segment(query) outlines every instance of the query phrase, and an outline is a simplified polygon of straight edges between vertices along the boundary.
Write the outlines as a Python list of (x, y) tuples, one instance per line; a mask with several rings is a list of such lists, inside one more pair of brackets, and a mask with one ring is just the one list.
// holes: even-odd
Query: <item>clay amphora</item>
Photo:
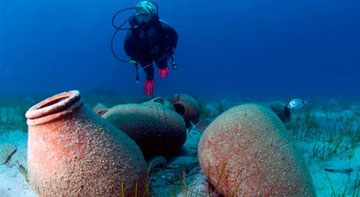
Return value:
[(148, 101), (142, 103), (142, 104), (149, 105), (160, 105), (165, 107), (173, 111), (175, 111), (175, 108), (172, 103), (165, 99), (160, 97), (156, 97)]
[(143, 156), (140, 150), (133, 140), (120, 130), (108, 123), (94, 112), (81, 99), (78, 91), (71, 91), (56, 95), (41, 102), (30, 108), (26, 113), (27, 123), (29, 127), (28, 148), (28, 171), (29, 179), (32, 189), (40, 196), (100, 196), (118, 196), (123, 193), (127, 197), (132, 197), (136, 193), (142, 196), (145, 190), (146, 174), (147, 167)]
[(108, 110), (108, 109), (109, 108), (104, 105), (100, 103), (98, 103), (93, 107), (93, 111), (99, 115), (100, 115), (100, 116)]
[(271, 110), (260, 105), (252, 104), (247, 104), (231, 108), (220, 115), (207, 127), (199, 142), (198, 149), (199, 164), (203, 172), (212, 185), (217, 185), (216, 188), (225, 196), (241, 197), (248, 196), (274, 196), (309, 197), (316, 196), (310, 173), (301, 155), (291, 140), (285, 127), (279, 118)]
[(186, 138), (186, 131), (184, 119), (180, 115), (164, 106), (157, 104), (124, 104), (112, 107), (107, 112), (102, 115), (102, 117), (125, 132), (139, 145), (145, 156), (161, 155), (168, 156), (178, 151), (185, 142)]
[(190, 125), (190, 121), (195, 124), (197, 123), (200, 115), (200, 108), (198, 102), (194, 98), (189, 95), (185, 94), (175, 94), (170, 100), (170, 102), (174, 105), (176, 112), (183, 116), (184, 119), (186, 123), (186, 126), (189, 127)]

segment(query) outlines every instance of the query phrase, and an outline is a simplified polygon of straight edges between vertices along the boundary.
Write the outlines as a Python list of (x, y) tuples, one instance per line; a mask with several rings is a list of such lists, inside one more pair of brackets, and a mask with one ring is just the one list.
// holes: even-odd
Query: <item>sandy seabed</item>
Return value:
[[(345, 104), (335, 100), (332, 100), (327, 102), (309, 106), (305, 109), (293, 114), (290, 121), (284, 123), (304, 157), (310, 171), (316, 190), (318, 196), (360, 196), (360, 104), (354, 102)], [(0, 109), (1, 120), (0, 125), (0, 145), (7, 143), (14, 144), (17, 150), (6, 165), (0, 164), (0, 197), (33, 197), (37, 196), (31, 189), (19, 167), (23, 166), (26, 170), (27, 133), (17, 126), (24, 128), (24, 119), (17, 116), (23, 116), (23, 110), (18, 110), (16, 106), (3, 106)], [(190, 196), (181, 194), (183, 190), (179, 187), (192, 188), (198, 188), (200, 183), (204, 178), (198, 163), (196, 147), (202, 133), (198, 126), (188, 131), (187, 140), (180, 153), (166, 162), (165, 166), (154, 168), (151, 172), (150, 179), (152, 184), (151, 189), (154, 196), (174, 196), (174, 192), (179, 196)], [(219, 110), (210, 112), (202, 110), (202, 120), (214, 118), (223, 111)], [(201, 101), (201, 107), (206, 108), (219, 109), (219, 102), (213, 101)], [(232, 102), (228, 102), (228, 107), (221, 106), (221, 110), (225, 110), (230, 107), (240, 103)], [(175, 192), (170, 190), (169, 185), (174, 185)], [(10, 117), (21, 123), (11, 122)], [(183, 186), (180, 186), (180, 178), (183, 182)], [(6, 125), (12, 123), (12, 126)]]

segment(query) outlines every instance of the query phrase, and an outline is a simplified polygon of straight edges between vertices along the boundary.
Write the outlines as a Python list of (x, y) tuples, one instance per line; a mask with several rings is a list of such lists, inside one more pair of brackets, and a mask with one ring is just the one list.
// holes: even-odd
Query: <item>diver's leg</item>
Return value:
[(150, 79), (148, 80), (154, 79), (154, 70), (152, 60), (147, 60), (149, 61), (144, 61), (140, 62), (141, 65), (146, 74), (146, 79)]
[(154, 92), (154, 70), (151, 59), (148, 61), (144, 61), (140, 62), (140, 63), (144, 70), (146, 74), (146, 78), (144, 84), (144, 94), (148, 96), (152, 95)]
[(171, 56), (166, 54), (162, 56), (156, 60), (155, 59), (156, 65), (157, 65), (159, 69), (158, 74), (160, 78), (164, 78), (168, 76), (169, 75), (168, 62), (170, 57)]

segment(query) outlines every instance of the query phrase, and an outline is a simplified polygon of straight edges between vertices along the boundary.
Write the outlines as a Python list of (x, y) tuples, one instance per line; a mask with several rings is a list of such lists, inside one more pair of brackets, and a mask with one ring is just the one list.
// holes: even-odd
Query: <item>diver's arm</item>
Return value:
[(169, 25), (164, 21), (162, 20), (160, 20), (163, 29), (165, 33), (165, 39), (167, 40), (170, 52), (173, 53), (177, 45), (178, 39), (178, 35), (176, 31)]

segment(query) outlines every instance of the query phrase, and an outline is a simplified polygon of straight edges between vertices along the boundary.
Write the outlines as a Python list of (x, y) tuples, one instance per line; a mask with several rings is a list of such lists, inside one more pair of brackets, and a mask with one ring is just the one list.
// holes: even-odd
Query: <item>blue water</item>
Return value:
[[(180, 68), (176, 71), (170, 70), (170, 76), (165, 79), (155, 78), (156, 88), (155, 95), (165, 96), (177, 93), (186, 93), (198, 96), (217, 96), (221, 97), (244, 96), (266, 97), (271, 96), (285, 96), (356, 97), (360, 96), (360, 5), (358, 0), (278, 0), (274, 1), (262, 0), (223, 1), (185, 0), (171, 1), (159, 0), (160, 17), (170, 23), (180, 35), (175, 57)], [(140, 75), (141, 80), (139, 84), (135, 84), (135, 68), (131, 65), (118, 62), (112, 55), (110, 49), (110, 42), (114, 29), (111, 24), (112, 17), (118, 9), (134, 6), (137, 1), (123, 0), (93, 1), (51, 0), (0, 0), (0, 88), (3, 94), (11, 94), (18, 93), (26, 95), (47, 94), (48, 96), (75, 88), (83, 92), (91, 92), (95, 89), (102, 89), (124, 95), (143, 96), (142, 84), (144, 79), (144, 72)], [(116, 51), (119, 56), (127, 58), (123, 50), (124, 31), (116, 36)]]

